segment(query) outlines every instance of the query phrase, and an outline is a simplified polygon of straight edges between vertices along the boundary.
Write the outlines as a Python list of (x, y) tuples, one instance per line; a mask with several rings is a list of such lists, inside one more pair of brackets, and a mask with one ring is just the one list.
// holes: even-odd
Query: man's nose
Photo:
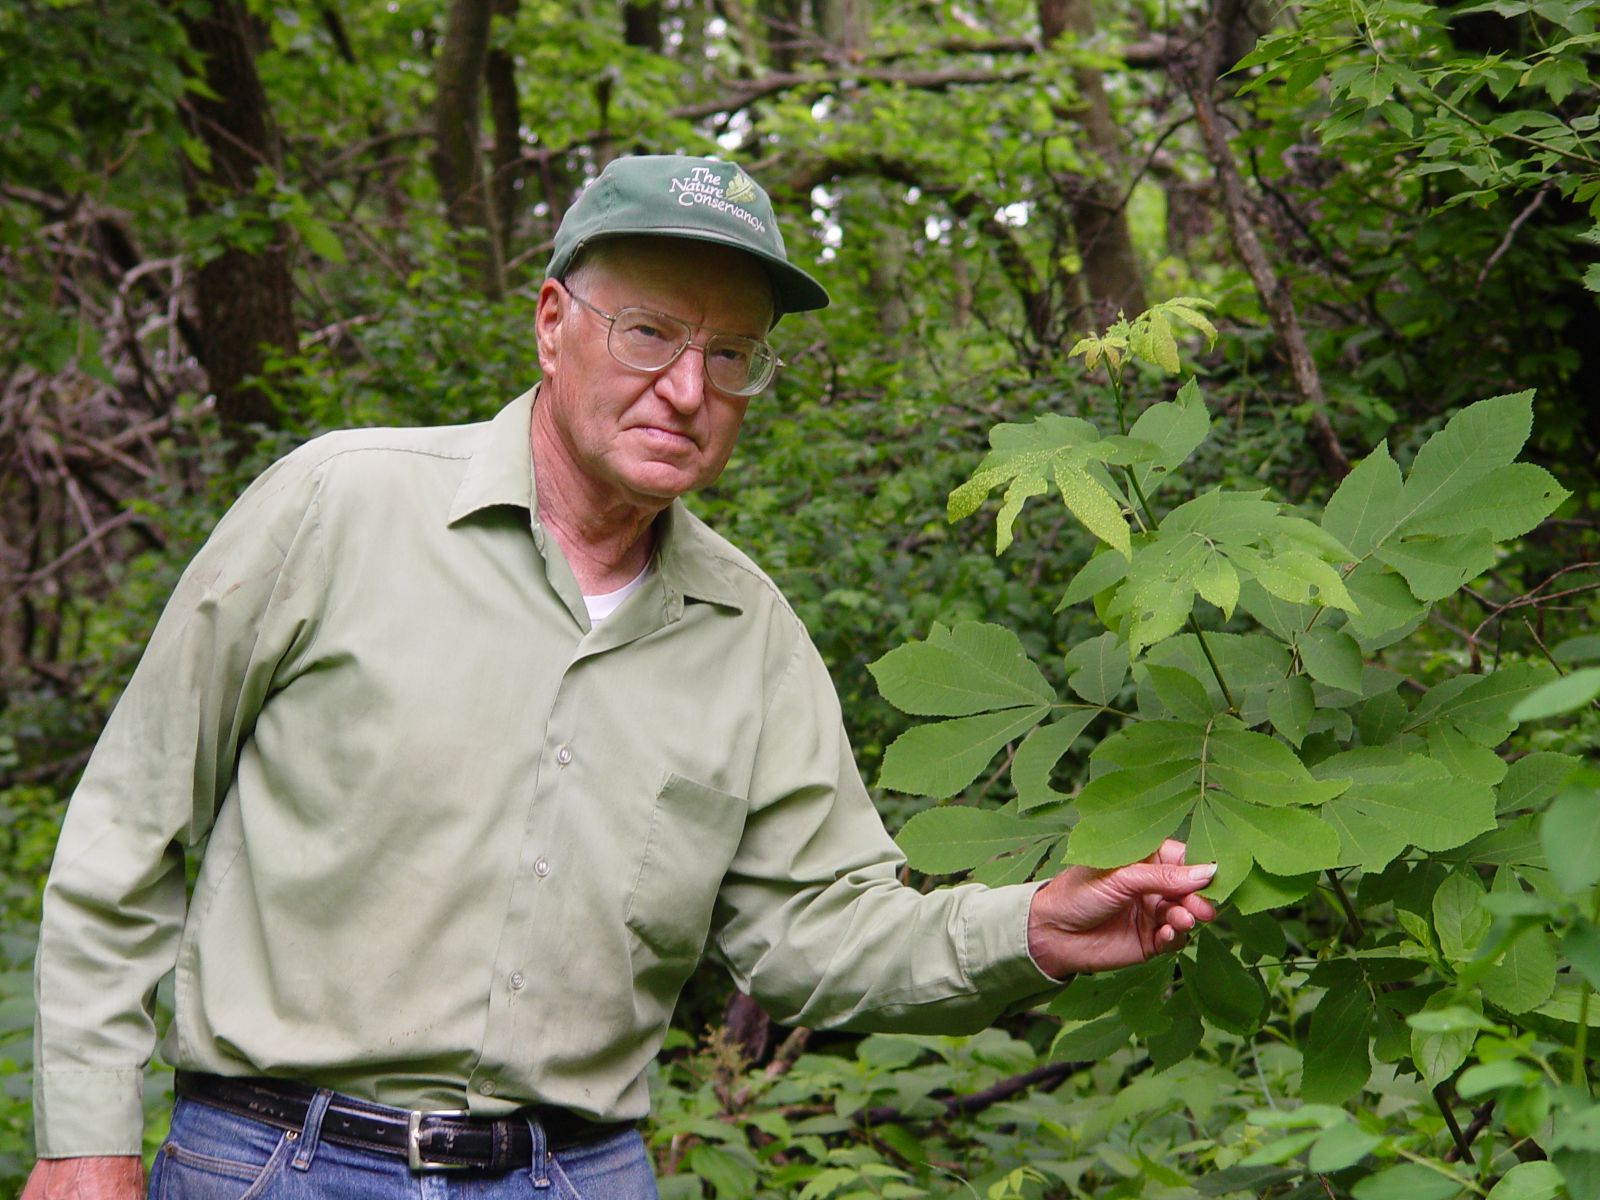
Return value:
[(691, 341), (671, 364), (663, 370), (657, 380), (656, 389), (675, 409), (686, 414), (694, 411), (704, 402), (705, 382), (704, 347)]

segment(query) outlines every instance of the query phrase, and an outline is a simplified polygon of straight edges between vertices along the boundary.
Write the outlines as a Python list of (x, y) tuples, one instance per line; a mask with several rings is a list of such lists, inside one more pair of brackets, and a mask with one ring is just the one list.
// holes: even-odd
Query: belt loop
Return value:
[(531, 1133), (531, 1160), (530, 1173), (533, 1187), (537, 1189), (546, 1189), (551, 1187), (547, 1172), (547, 1143), (546, 1132), (541, 1122), (534, 1116), (530, 1116), (526, 1119)]
[(310, 1103), (306, 1119), (299, 1138), (299, 1146), (291, 1164), (294, 1169), (304, 1172), (308, 1170), (318, 1149), (323, 1121), (334, 1094), (331, 1090), (323, 1088), (317, 1090)]

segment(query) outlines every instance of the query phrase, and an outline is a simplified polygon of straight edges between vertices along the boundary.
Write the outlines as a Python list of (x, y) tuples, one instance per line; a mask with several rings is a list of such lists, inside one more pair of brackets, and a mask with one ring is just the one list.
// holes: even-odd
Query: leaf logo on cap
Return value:
[(756, 187), (752, 180), (741, 171), (737, 171), (726, 187), (725, 194), (726, 199), (738, 203), (747, 202), (755, 198), (757, 192)]

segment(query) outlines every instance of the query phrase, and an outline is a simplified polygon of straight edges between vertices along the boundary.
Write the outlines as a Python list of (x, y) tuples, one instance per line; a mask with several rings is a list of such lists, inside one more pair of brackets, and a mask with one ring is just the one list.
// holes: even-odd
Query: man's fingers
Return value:
[(1215, 863), (1192, 866), (1158, 863), (1136, 863), (1113, 872), (1107, 877), (1126, 895), (1152, 894), (1172, 896), (1185, 896), (1197, 891), (1210, 883), (1217, 869)]

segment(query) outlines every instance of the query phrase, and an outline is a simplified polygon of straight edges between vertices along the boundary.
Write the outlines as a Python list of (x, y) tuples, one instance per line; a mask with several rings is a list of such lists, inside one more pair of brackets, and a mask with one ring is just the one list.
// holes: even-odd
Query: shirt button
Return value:
[(546, 859), (542, 857), (537, 859), (533, 867), (535, 874), (541, 878), (547, 877), (551, 870), (550, 865)]
[(478, 1084), (478, 1091), (485, 1096), (491, 1096), (495, 1094), (496, 1088), (495, 1082), (491, 1079), (485, 1079)]
[(514, 990), (519, 990), (525, 985), (525, 977), (523, 973), (519, 971), (513, 971), (509, 977), (509, 985)]
[(573, 755), (569, 747), (564, 745), (557, 750), (556, 759), (559, 764), (563, 766), (568, 765), (572, 760)]

